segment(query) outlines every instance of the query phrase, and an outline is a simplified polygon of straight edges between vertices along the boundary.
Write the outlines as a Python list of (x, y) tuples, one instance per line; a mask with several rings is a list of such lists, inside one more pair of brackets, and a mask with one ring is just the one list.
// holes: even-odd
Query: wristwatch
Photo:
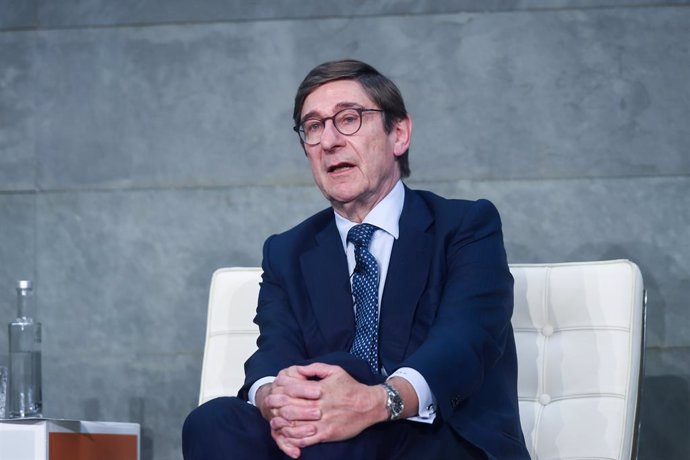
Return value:
[(391, 385), (385, 382), (382, 384), (387, 393), (386, 407), (390, 415), (389, 417), (389, 421), (393, 421), (398, 419), (401, 415), (403, 411), (404, 407), (404, 403), (397, 389)]

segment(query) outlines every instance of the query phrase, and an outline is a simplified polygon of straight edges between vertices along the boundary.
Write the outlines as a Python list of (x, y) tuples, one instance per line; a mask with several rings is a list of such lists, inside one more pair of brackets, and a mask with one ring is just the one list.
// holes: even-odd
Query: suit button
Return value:
[(544, 406), (548, 405), (551, 401), (551, 397), (547, 394), (541, 394), (539, 397), (539, 403)]
[(457, 397), (452, 398), (451, 402), (451, 406), (453, 410), (454, 409), (458, 406), (460, 402), (460, 398), (456, 396)]
[(542, 328), (542, 334), (546, 337), (550, 337), (552, 334), (553, 336), (554, 331), (553, 327), (549, 325), (547, 325)]

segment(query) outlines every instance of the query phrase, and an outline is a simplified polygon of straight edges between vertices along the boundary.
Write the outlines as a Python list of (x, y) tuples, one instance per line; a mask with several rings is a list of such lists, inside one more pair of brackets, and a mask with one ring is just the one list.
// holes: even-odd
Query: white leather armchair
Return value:
[[(638, 267), (627, 259), (596, 262), (553, 264), (517, 264), (510, 267), (515, 280), (515, 309), (512, 321), (518, 350), (518, 386), (521, 421), (529, 452), (534, 460), (577, 459), (628, 459), (636, 457), (640, 387), (643, 368), (645, 326), (643, 281)], [(235, 395), (244, 380), (243, 363), (254, 350), (258, 329), (253, 323), (261, 273), (259, 268), (221, 268), (213, 274), (209, 298), (208, 321), (199, 400), (200, 404), (217, 396)]]

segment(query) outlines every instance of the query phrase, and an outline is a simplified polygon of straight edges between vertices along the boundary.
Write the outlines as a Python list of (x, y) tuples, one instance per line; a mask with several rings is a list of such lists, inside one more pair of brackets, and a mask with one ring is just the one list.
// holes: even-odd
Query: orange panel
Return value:
[(49, 460), (137, 460), (137, 435), (112, 434), (74, 433), (58, 432), (50, 432), (49, 437)]

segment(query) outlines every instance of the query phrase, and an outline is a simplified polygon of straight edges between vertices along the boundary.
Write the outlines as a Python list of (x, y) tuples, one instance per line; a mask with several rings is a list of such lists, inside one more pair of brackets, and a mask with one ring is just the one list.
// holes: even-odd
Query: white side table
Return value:
[(5, 460), (140, 460), (140, 425), (136, 423), (100, 422), (34, 418), (30, 419), (0, 419), (0, 459)]

